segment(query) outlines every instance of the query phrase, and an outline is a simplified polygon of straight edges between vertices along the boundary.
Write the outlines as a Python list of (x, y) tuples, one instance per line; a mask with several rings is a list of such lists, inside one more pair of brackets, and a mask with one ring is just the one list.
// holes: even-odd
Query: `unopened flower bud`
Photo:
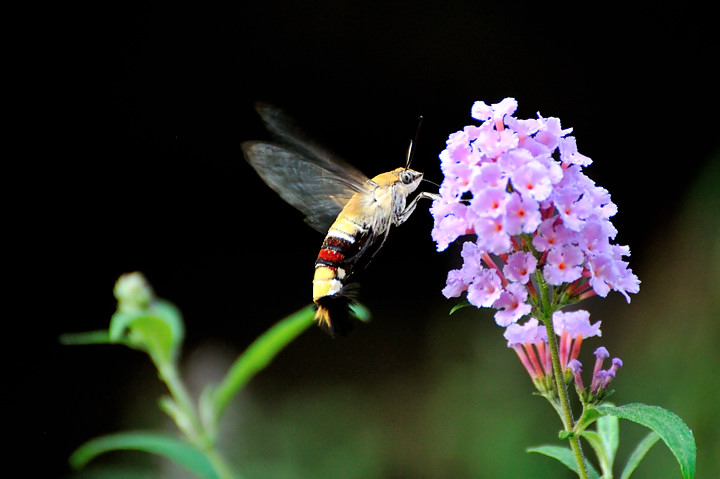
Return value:
[(147, 308), (150, 304), (154, 297), (154, 294), (151, 287), (142, 273), (138, 272), (123, 274), (117, 281), (114, 290), (114, 294), (118, 302), (118, 310), (128, 312)]

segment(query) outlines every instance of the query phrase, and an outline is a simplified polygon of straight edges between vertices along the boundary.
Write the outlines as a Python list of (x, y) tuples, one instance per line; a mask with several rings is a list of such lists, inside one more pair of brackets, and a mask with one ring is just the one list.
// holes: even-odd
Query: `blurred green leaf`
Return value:
[(692, 432), (678, 416), (669, 411), (657, 406), (651, 406), (639, 403), (634, 403), (622, 406), (599, 406), (595, 408), (600, 414), (610, 415), (629, 420), (650, 428), (660, 436), (676, 458), (679, 464), (683, 478), (690, 479), (694, 477), (696, 461), (696, 445)]
[[(579, 473), (575, 458), (571, 450), (566, 447), (546, 445), (526, 449), (527, 452), (532, 452), (542, 454), (557, 460), (577, 474)], [(588, 477), (591, 479), (599, 479), (600, 477), (598, 473), (592, 465), (586, 461), (588, 472)]]
[(145, 469), (135, 466), (125, 464), (121, 465), (93, 465), (76, 472), (69, 477), (72, 479), (157, 479), (157, 472), (146, 468)]
[(93, 439), (80, 446), (71, 456), (69, 460), (71, 466), (76, 469), (82, 468), (89, 462), (98, 456), (111, 451), (126, 450), (136, 450), (162, 456), (185, 468), (204, 479), (219, 479), (210, 461), (203, 452), (184, 442), (167, 435), (144, 431), (133, 431), (104, 436)]
[(365, 323), (369, 322), (371, 318), (371, 314), (369, 309), (363, 305), (359, 303), (352, 303), (350, 306), (353, 315), (360, 321)]
[(100, 330), (96, 331), (92, 331), (75, 333), (70, 333), (62, 334), (59, 338), (60, 343), (64, 345), (79, 345), (102, 344), (109, 344), (110, 340), (109, 335), (107, 330)]
[(150, 308), (151, 312), (166, 323), (172, 332), (173, 344), (177, 347), (183, 342), (185, 331), (181, 313), (174, 305), (168, 301), (162, 300), (158, 300), (153, 302)]
[(633, 451), (628, 459), (625, 467), (622, 472), (620, 479), (628, 479), (632, 473), (637, 467), (651, 447), (659, 440), (660, 436), (655, 432), (651, 431), (637, 446)]
[(156, 300), (146, 309), (130, 311), (118, 311), (112, 316), (109, 329), (109, 337), (112, 342), (125, 344), (132, 348), (139, 349), (166, 360), (174, 357), (183, 341), (184, 335), (184, 328), (180, 312), (171, 303), (161, 300)]
[(211, 407), (213, 412), (212, 416), (214, 421), (218, 420), (227, 405), (234, 395), (258, 372), (267, 366), (282, 349), (310, 326), (313, 324), (315, 311), (311, 305), (281, 320), (259, 337), (236, 359), (223, 381), (215, 387), (211, 395), (213, 399), (212, 406), (206, 404), (200, 405), (203, 417), (208, 417), (207, 407)]

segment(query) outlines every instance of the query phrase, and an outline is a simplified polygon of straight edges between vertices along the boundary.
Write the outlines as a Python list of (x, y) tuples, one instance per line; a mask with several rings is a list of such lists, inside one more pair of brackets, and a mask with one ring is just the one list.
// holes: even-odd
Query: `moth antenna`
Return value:
[(406, 165), (405, 169), (407, 170), (409, 167), (413, 158), (415, 149), (414, 146), (418, 141), (421, 125), (422, 125), (423, 117), (421, 114), (418, 119), (418, 123), (414, 137), (410, 142), (408, 149), (406, 160)]

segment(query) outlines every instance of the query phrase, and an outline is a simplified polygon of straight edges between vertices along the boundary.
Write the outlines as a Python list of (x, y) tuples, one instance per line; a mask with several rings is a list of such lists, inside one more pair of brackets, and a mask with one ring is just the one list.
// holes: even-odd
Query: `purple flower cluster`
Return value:
[[(534, 317), (523, 324), (513, 323), (506, 328), (504, 335), (507, 340), (508, 347), (512, 348), (517, 354), (520, 360), (540, 390), (547, 390), (551, 388), (551, 382), (546, 379), (551, 378), (553, 374), (546, 327)], [(577, 360), (583, 339), (595, 336), (601, 336), (600, 322), (590, 324), (588, 312), (580, 310), (571, 312), (556, 311), (553, 315), (554, 332), (560, 337), (559, 346), (559, 354), (560, 364), (563, 372)]]
[[(559, 336), (559, 359), (562, 375), (568, 378), (573, 376), (578, 392), (584, 400), (600, 399), (622, 364), (622, 359), (613, 358), (610, 369), (602, 369), (603, 363), (609, 356), (607, 349), (601, 346), (594, 351), (596, 358), (590, 390), (586, 391), (581, 378), (582, 366), (578, 358), (583, 340), (590, 337), (602, 335), (599, 321), (591, 324), (588, 311), (579, 310), (570, 312), (556, 311), (552, 316), (555, 335)], [(539, 391), (547, 394), (553, 390), (553, 371), (546, 327), (535, 318), (531, 318), (523, 324), (513, 323), (506, 328), (504, 335), (508, 346), (514, 350)]]
[(570, 303), (594, 294), (605, 297), (611, 289), (620, 292), (630, 301), (628, 294), (639, 291), (639, 281), (623, 258), (629, 256), (629, 248), (611, 243), (618, 232), (608, 219), (618, 211), (607, 190), (597, 185), (581, 171), (592, 160), (578, 152), (575, 138), (568, 135), (573, 129), (562, 129), (558, 118), (518, 119), (512, 116), (518, 106), (515, 99), (507, 98), (491, 106), (479, 101), (473, 105), (470, 115), (481, 123), (468, 126), (450, 135), (440, 157), (444, 179), (440, 188), (441, 199), (434, 202), (431, 211), (435, 220), (432, 235), (439, 251), (445, 250), (450, 243), (463, 236), (474, 235), (473, 239), (466, 239), (462, 247), (463, 267), (449, 272), (443, 294), (450, 299), (467, 291), (467, 299), (473, 306), (497, 308), (495, 319), (500, 326), (507, 326), (532, 313), (536, 298), (536, 273), (551, 287), (561, 287)]

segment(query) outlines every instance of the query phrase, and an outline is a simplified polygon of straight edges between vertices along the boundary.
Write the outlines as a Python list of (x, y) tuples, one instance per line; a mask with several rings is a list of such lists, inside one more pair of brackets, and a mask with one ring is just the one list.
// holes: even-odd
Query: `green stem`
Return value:
[(247, 382), (253, 375), (263, 368), (289, 343), (313, 323), (314, 312), (312, 308), (308, 307), (280, 321), (255, 341), (250, 346), (235, 362), (224, 380), (215, 391), (213, 397), (212, 421), (204, 426), (197, 409), (178, 372), (176, 365), (173, 361), (151, 355), (161, 379), (166, 385), (172, 398), (166, 406), (178, 426), (191, 443), (202, 449), (220, 479), (237, 479), (215, 448), (213, 432), (220, 417), (231, 399)]
[(588, 478), (586, 466), (580, 442), (579, 435), (572, 434), (574, 429), (574, 421), (570, 405), (568, 392), (565, 383), (562, 368), (560, 364), (558, 348), (552, 321), (551, 315), (546, 318), (545, 323), (547, 332), (553, 367), (553, 373), (562, 411), (561, 419), (566, 432), (571, 434), (568, 438), (574, 456), (577, 463), (580, 477), (584, 479)]
[(547, 284), (539, 271), (535, 276), (540, 292), (540, 302), (542, 311), (538, 311), (538, 319), (542, 320), (546, 327), (547, 334), (553, 368), (553, 375), (560, 404), (559, 414), (566, 432), (569, 434), (570, 446), (578, 466), (578, 473), (582, 479), (588, 479), (587, 469), (580, 442), (579, 435), (573, 434), (574, 428), (574, 421), (570, 404), (568, 391), (566, 386), (562, 367), (560, 363), (558, 346), (553, 324), (552, 317), (554, 311), (551, 305), (550, 292)]
[(214, 470), (217, 474), (220, 479), (240, 479), (240, 475), (234, 474), (221, 456), (215, 449), (216, 448), (212, 448), (206, 451), (206, 456), (212, 465)]
[(157, 369), (162, 380), (166, 385), (172, 397), (173, 402), (177, 408), (177, 414), (175, 418), (178, 426), (188, 438), (190, 442), (203, 450), (219, 479), (237, 479), (229, 467), (216, 449), (214, 444), (200, 422), (198, 414), (191, 397), (180, 377), (174, 362), (164, 361), (155, 361)]
[(543, 317), (537, 319), (542, 319), (544, 323), (546, 318), (551, 318), (553, 313), (551, 305), (550, 296), (548, 285), (545, 281), (541, 271), (537, 270), (535, 273), (535, 277), (539, 290), (539, 301), (541, 310), (538, 311), (538, 315)]
[(207, 441), (195, 407), (190, 395), (182, 381), (175, 365), (172, 361), (158, 361), (153, 358), (161, 379), (166, 385), (171, 395), (176, 406), (183, 412), (185, 427), (179, 424), (178, 425), (186, 434), (192, 443), (204, 448), (207, 447)]

